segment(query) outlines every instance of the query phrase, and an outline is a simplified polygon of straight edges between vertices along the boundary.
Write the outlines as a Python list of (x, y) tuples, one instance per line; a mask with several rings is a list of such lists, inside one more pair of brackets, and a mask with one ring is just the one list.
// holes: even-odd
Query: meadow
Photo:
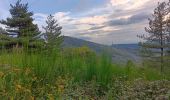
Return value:
[[(65, 0), (63, 4), (58, 3), (63, 0), (57, 0), (58, 2), (48, 1), (45, 4), (45, 0), (33, 2), (21, 0), (17, 0), (15, 4), (9, 0), (5, 2), (5, 0), (0, 5), (3, 5), (0, 10), (0, 92), (0, 100), (170, 100), (170, 34), (170, 15), (170, 1), (164, 2), (159, 2), (157, 6), (154, 10), (152, 16), (149, 16), (151, 8), (157, 1), (153, 2), (155, 0), (145, 0), (141, 2), (138, 0), (103, 0), (102, 5), (100, 6), (93, 0), (93, 2), (86, 0), (88, 4), (84, 3), (85, 10), (82, 5), (79, 7), (78, 5), (81, 0), (76, 0), (79, 2), (67, 2), (70, 0)], [(141, 27), (146, 24), (146, 19), (148, 19), (148, 24), (145, 30), (148, 34), (143, 33)], [(88, 7), (88, 5), (94, 4), (98, 8)], [(67, 9), (68, 11), (62, 8), (72, 7)], [(126, 43), (135, 43), (135, 45), (128, 44)], [(141, 40), (137, 41), (136, 36)], [(125, 43), (124, 46), (118, 43)], [(74, 10), (77, 6), (79, 10)], [(116, 45), (109, 46), (111, 43)], [(105, 4), (104, 1), (110, 1)], [(61, 7), (60, 11), (57, 7)], [(40, 11), (36, 11), (37, 7)], [(82, 39), (71, 38), (76, 37)], [(149, 6), (151, 2), (153, 5)], [(88, 8), (87, 12), (85, 9)]]
[(69, 48), (58, 51), (45, 52), (42, 50), (31, 52), (26, 51), (22, 49), (16, 48), (9, 50), (2, 50), (0, 56), (0, 99), (7, 100), (43, 100), (41, 99), (54, 100), (72, 99), (81, 100), (114, 100), (121, 99), (125, 100), (142, 99), (154, 99), (165, 98), (169, 98), (170, 94), (170, 81), (169, 83), (170, 76), (169, 71), (162, 73), (157, 69), (152, 67), (146, 66), (150, 64), (137, 65), (132, 62), (134, 61), (128, 61), (126, 65), (120, 65), (112, 63), (111, 57), (106, 53), (100, 54), (100, 55), (91, 50), (87, 47), (80, 47), (78, 48)]

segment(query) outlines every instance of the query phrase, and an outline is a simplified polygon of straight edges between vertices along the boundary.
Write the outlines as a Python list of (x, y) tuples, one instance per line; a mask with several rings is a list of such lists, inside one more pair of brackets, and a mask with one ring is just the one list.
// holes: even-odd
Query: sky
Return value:
[[(59, 25), (63, 27), (62, 32), (63, 35), (68, 36), (74, 37), (106, 45), (117, 44), (137, 43), (141, 41), (136, 35), (145, 34), (145, 32), (144, 28), (148, 26), (148, 18), (150, 18), (152, 13), (153, 13), (154, 8), (157, 6), (158, 2), (167, 1), (165, 0), (22, 0), (23, 4), (24, 3), (28, 2), (29, 6), (29, 11), (33, 11), (34, 13), (33, 18), (35, 19), (33, 23), (38, 24), (40, 30), (43, 31), (42, 26), (46, 26), (45, 21), (48, 15), (51, 14), (55, 17), (56, 20), (58, 20)], [(18, 0), (0, 0), (0, 20), (5, 19), (10, 16), (9, 10), (10, 8), (10, 4), (16, 4), (14, 3)], [(5, 27), (6, 26), (0, 25), (1, 27)]]

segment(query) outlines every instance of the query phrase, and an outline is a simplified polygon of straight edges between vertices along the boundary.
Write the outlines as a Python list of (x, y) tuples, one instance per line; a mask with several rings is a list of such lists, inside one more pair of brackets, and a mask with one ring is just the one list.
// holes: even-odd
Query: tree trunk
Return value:
[(162, 22), (161, 24), (161, 41), (160, 39), (161, 45), (161, 72), (163, 72), (163, 66), (164, 68), (163, 62), (164, 64), (163, 58), (164, 54), (164, 50), (163, 43), (164, 45), (163, 37), (162, 26)]
[(162, 47), (161, 49), (161, 72), (163, 72), (164, 67), (163, 69), (164, 65), (164, 63), (163, 65), (164, 61), (163, 59), (164, 53), (164, 51)]

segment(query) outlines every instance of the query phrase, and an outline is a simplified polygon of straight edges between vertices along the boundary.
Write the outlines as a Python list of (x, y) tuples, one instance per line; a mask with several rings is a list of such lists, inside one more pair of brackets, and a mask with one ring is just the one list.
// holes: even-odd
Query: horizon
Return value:
[[(29, 11), (33, 11), (34, 13), (34, 23), (38, 24), (40, 30), (43, 31), (41, 26), (45, 25), (45, 21), (47, 16), (51, 14), (57, 19), (59, 24), (63, 27), (62, 34), (66, 36), (69, 36), (89, 41), (101, 44), (110, 45), (114, 43), (115, 44), (133, 44), (142, 41), (136, 36), (141, 34), (145, 34), (144, 26), (145, 27), (149, 26), (148, 25), (148, 20), (147, 20), (151, 15), (158, 2), (163, 0), (143, 0), (144, 1), (138, 0), (76, 0), (72, 1), (64, 0), (50, 0), (46, 1), (42, 0), (22, 0), (23, 4), (24, 3), (28, 2), (29, 6)], [(14, 3), (18, 0), (6, 0), (2, 2), (0, 2), (0, 20), (5, 19), (10, 16), (9, 12), (10, 4), (16, 4)], [(5, 27), (1, 25), (0, 25), (0, 26)]]
[(106, 44), (97, 43), (92, 41), (90, 41), (83, 39), (69, 36), (63, 36), (66, 37), (76, 39), (78, 39), (89, 42), (96, 43), (96, 44), (109, 46), (116, 45), (129, 45), (134, 44), (136, 45), (140, 42), (134, 43), (118, 43)]

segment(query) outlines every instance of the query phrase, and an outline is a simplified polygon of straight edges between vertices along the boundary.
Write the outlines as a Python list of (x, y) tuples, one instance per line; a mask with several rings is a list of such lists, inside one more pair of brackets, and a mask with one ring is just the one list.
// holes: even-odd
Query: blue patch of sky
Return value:
[[(29, 4), (29, 9), (35, 13), (44, 13), (49, 14), (53, 13), (51, 14), (58, 12), (67, 12), (76, 13), (74, 14), (79, 13), (92, 9), (96, 7), (103, 6), (103, 4), (104, 4), (109, 0), (22, 0), (22, 2), (28, 2)], [(10, 3), (14, 4), (17, 0), (9, 0)]]

